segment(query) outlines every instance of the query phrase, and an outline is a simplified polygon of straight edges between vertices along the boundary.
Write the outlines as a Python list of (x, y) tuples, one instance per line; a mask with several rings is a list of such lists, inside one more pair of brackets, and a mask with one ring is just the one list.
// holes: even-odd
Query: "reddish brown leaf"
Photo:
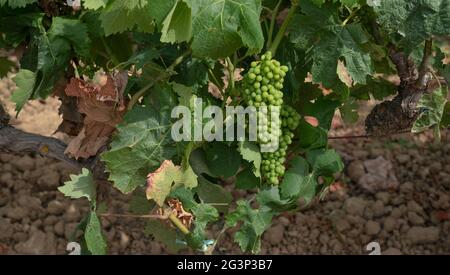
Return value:
[[(228, 87), (229, 83), (230, 75), (228, 70), (227, 65), (224, 60), (219, 60), (220, 64), (223, 66), (222, 73), (223, 71), (223, 75), (221, 78), (223, 83), (223, 88), (221, 89), (215, 84), (211, 82), (208, 83), (208, 92), (216, 98), (223, 100), (224, 100), (223, 95)], [(236, 68), (234, 71), (233, 78), (235, 82), (241, 81), (244, 77), (240, 74), (245, 70), (242, 68)], [(229, 103), (230, 98), (227, 98), (227, 103)]]
[(77, 97), (77, 106), (78, 112), (85, 115), (83, 128), (79, 133), (69, 144), (65, 153), (75, 158), (86, 158), (97, 155), (98, 151), (107, 143), (117, 124), (121, 122), (125, 109), (125, 101), (123, 95), (124, 90), (127, 84), (128, 76), (126, 72), (121, 72), (114, 75), (107, 75), (106, 82), (98, 81), (95, 84), (78, 78), (72, 78), (66, 87), (65, 92), (67, 96), (73, 97)]
[(177, 199), (170, 199), (169, 201), (168, 199), (168, 204), (171, 209), (176, 217), (181, 220), (181, 221), (188, 229), (191, 227), (193, 219), (193, 215), (190, 213), (184, 210), (182, 203)]

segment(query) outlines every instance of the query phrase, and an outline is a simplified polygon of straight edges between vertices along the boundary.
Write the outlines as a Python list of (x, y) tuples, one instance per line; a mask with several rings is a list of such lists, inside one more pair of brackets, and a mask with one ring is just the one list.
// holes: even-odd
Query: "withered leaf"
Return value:
[(75, 158), (88, 158), (96, 155), (101, 148), (106, 145), (111, 135), (115, 130), (115, 126), (120, 123), (125, 112), (125, 101), (123, 96), (123, 92), (127, 84), (128, 76), (126, 72), (120, 72), (116, 74), (108, 74), (106, 82), (102, 85), (94, 84), (84, 80), (76, 78), (72, 78), (65, 89), (66, 96), (77, 97), (77, 107), (79, 112), (85, 115), (83, 128), (75, 138), (69, 143), (65, 153)]

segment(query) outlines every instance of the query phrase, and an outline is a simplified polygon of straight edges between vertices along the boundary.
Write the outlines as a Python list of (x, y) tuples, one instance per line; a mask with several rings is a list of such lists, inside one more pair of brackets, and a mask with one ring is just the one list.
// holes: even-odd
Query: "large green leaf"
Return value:
[(52, 41), (58, 38), (66, 39), (74, 48), (76, 53), (80, 55), (85, 57), (89, 56), (90, 48), (90, 40), (88, 35), (87, 26), (86, 24), (78, 20), (74, 19), (68, 19), (60, 17), (54, 17), (51, 28), (48, 32), (49, 39)]
[(367, 3), (372, 6), (378, 17), (377, 19), (388, 33), (396, 35), (401, 38), (401, 44), (406, 48), (411, 50), (425, 40), (435, 35), (450, 35), (450, 1), (446, 0), (410, 0), (406, 1), (402, 0), (371, 0)]
[(242, 0), (238, 1), (230, 0), (185, 0), (192, 9), (193, 38), (192, 47), (194, 55), (202, 57), (206, 57), (217, 58), (229, 56), (239, 48), (243, 46), (247, 47), (251, 53), (257, 52), (263, 47), (264, 39), (260, 25), (261, 0)]
[(237, 189), (251, 189), (259, 187), (261, 180), (259, 177), (256, 177), (253, 171), (252, 166), (254, 165), (248, 164), (247, 164), (245, 168), (236, 175), (236, 178), (235, 185)]
[(161, 30), (162, 33), (161, 38), (161, 42), (173, 43), (177, 42), (178, 43), (188, 41), (191, 39), (192, 33), (192, 21), (191, 10), (189, 6), (182, 0), (178, 0), (177, 4), (173, 6), (172, 10), (169, 13), (165, 19), (162, 24), (163, 26)]
[(224, 143), (220, 142), (214, 142), (210, 144), (206, 144), (205, 151), (206, 162), (210, 171), (211, 171), (214, 176), (227, 178), (232, 176), (236, 174), (240, 166), (241, 162), (241, 157), (239, 153), (235, 148), (229, 146)]
[[(100, 17), (101, 23), (106, 35), (109, 35), (126, 31), (131, 30), (136, 26), (141, 30), (146, 32), (150, 32), (154, 30), (153, 18), (147, 0), (129, 0), (125, 1), (121, 0), (111, 0), (105, 8), (101, 12)], [(160, 2), (162, 0), (156, 0), (156, 2)]]
[(145, 106), (136, 106), (129, 112), (126, 115), (123, 123), (118, 126), (118, 132), (113, 139), (110, 150), (102, 154), (102, 159), (106, 165), (106, 169), (110, 174), (109, 179), (113, 182), (115, 187), (124, 193), (129, 193), (137, 187), (145, 184), (147, 174), (157, 169), (164, 160), (172, 159), (177, 153), (179, 144), (176, 144), (171, 138), (171, 121), (170, 116), (172, 108), (176, 105), (176, 100), (172, 92), (169, 87), (156, 87), (153, 91), (150, 99)]
[(310, 54), (313, 61), (311, 72), (315, 83), (321, 83), (326, 87), (330, 88), (334, 86), (338, 80), (337, 73), (337, 63), (340, 58), (344, 58), (346, 67), (353, 80), (357, 83), (366, 84), (366, 76), (373, 73), (373, 65), (369, 54), (365, 52), (362, 46), (368, 39), (360, 24), (351, 24), (343, 25), (337, 15), (337, 9), (338, 5), (327, 3), (321, 9), (308, 1), (300, 1), (301, 10), (305, 13), (297, 16), (291, 26), (290, 40), (298, 46), (306, 49), (313, 46)]

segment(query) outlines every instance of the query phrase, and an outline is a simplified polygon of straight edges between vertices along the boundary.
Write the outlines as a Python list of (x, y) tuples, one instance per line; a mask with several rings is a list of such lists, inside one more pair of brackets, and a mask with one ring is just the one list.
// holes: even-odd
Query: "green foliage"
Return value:
[(33, 72), (25, 69), (21, 69), (13, 79), (17, 87), (16, 91), (14, 93), (11, 98), (12, 101), (16, 103), (16, 110), (18, 114), (33, 93), (34, 88), (36, 80), (36, 74)]
[(269, 226), (273, 216), (270, 210), (253, 209), (249, 203), (250, 202), (239, 200), (241, 201), (237, 201), (237, 207), (233, 212), (227, 215), (226, 220), (227, 226), (233, 227), (242, 221), (240, 228), (235, 234), (235, 240), (240, 246), (243, 251), (254, 253), (259, 253), (261, 242), (261, 236)]
[[(288, 15), (274, 17), (284, 21), (283, 25), (270, 21), (278, 1), (268, 0), (83, 0), (81, 10), (74, 10), (62, 1), (56, 1), (57, 10), (45, 6), (45, 1), (29, 0), (0, 0), (0, 48), (5, 49), (0, 58), (0, 78), (13, 72), (16, 89), (11, 96), (18, 114), (28, 100), (62, 94), (64, 82), (73, 77), (86, 80), (101, 71), (113, 78), (113, 84), (101, 95), (89, 98), (96, 108), (107, 106), (121, 123), (107, 126), (116, 128), (101, 157), (113, 186), (126, 195), (132, 193), (130, 212), (139, 215), (154, 214), (158, 208), (168, 207), (168, 199), (178, 199), (186, 211), (192, 214), (192, 226), (184, 228), (172, 217), (168, 220), (149, 220), (145, 232), (165, 244), (172, 253), (188, 246), (199, 251), (207, 250), (207, 227), (214, 222), (225, 223), (226, 227), (240, 226), (233, 237), (244, 251), (254, 253), (260, 252), (261, 236), (270, 225), (273, 217), (287, 211), (293, 211), (323, 195), (337, 173), (343, 171), (343, 163), (338, 154), (328, 146), (328, 137), (334, 114), (339, 110), (346, 124), (358, 120), (358, 100), (382, 99), (397, 94), (398, 87), (389, 80), (396, 70), (389, 56), (393, 48), (405, 52), (418, 66), (423, 58), (423, 42), (432, 38), (434, 55), (430, 64), (437, 75), (450, 80), (449, 66), (441, 62), (448, 54), (446, 40), (439, 37), (450, 35), (450, 3), (446, 0), (329, 0), (284, 1), (280, 9), (289, 8)], [(263, 138), (258, 136), (258, 142), (192, 141), (173, 142), (171, 128), (175, 121), (171, 113), (174, 106), (184, 106), (194, 113), (197, 99), (203, 99), (203, 109), (211, 105), (222, 107), (246, 104), (254, 106), (271, 105), (281, 106), (281, 133), (273, 132), (283, 140), (275, 153), (260, 153)], [(95, 182), (92, 172), (83, 169), (79, 175), (75, 175), (58, 190), (73, 199), (85, 197), (91, 202), (91, 211), (77, 229), (85, 228), (84, 241), (90, 254), (106, 254), (107, 247), (98, 215), (107, 209), (98, 209)], [(450, 125), (450, 106), (446, 99), (448, 87), (441, 87), (433, 92), (424, 94), (418, 105), (420, 115), (412, 128), (412, 132), (420, 132), (432, 127), (437, 131)], [(119, 92), (115, 73), (127, 70), (127, 86)], [(229, 191), (233, 188), (251, 190), (251, 194), (235, 200)], [(19, 57), (19, 67), (6, 56), (4, 52)], [(192, 114), (193, 122), (204, 125), (207, 121)], [(96, 119), (106, 115), (98, 111)], [(261, 128), (269, 129), (269, 122)], [(116, 102), (105, 102), (105, 97)]]
[(205, 153), (206, 161), (209, 171), (211, 171), (212, 175), (216, 177), (222, 177), (227, 178), (232, 176), (236, 174), (240, 166), (241, 161), (241, 157), (235, 148), (232, 148), (235, 146), (229, 146), (223, 143), (218, 142), (214, 142), (206, 145)]
[(444, 113), (444, 109), (447, 102), (447, 89), (449, 89), (445, 86), (434, 91), (430, 94), (426, 94), (423, 96), (418, 104), (418, 108), (422, 108), (422, 112), (419, 117), (416, 121), (413, 126), (412, 131), (416, 133), (421, 132), (435, 125), (440, 125), (443, 118)]
[(212, 0), (185, 0), (192, 9), (193, 34), (192, 49), (195, 55), (202, 57), (220, 58), (228, 56), (242, 46), (248, 48), (249, 53), (254, 53), (259, 51), (263, 47), (264, 39), (259, 21), (259, 15), (261, 11), (260, 0), (243, 0), (239, 1), (225, 0), (216, 1)]
[(103, 255), (107, 253), (107, 244), (104, 236), (103, 236), (101, 224), (95, 212), (91, 212), (88, 219), (87, 224), (84, 235), (87, 247), (90, 253), (94, 255)]
[(151, 220), (146, 223), (145, 234), (153, 236), (157, 240), (163, 243), (171, 253), (176, 253), (185, 246), (177, 241), (178, 237), (176, 232), (164, 221), (156, 220)]
[(338, 79), (336, 75), (337, 67), (337, 61), (341, 58), (343, 58), (349, 73), (355, 82), (365, 84), (367, 75), (373, 74), (373, 65), (370, 55), (363, 50), (362, 45), (368, 42), (368, 38), (360, 24), (351, 24), (343, 25), (336, 13), (337, 5), (327, 4), (320, 8), (307, 1), (301, 1), (301, 9), (305, 14), (298, 15), (294, 20), (290, 36), (290, 40), (299, 47), (307, 49), (312, 46), (311, 56), (313, 63), (311, 70), (314, 82), (321, 83), (326, 87), (331, 87), (335, 86)]
[(427, 39), (434, 35), (450, 35), (450, 2), (446, 0), (430, 0), (426, 1), (416, 0), (405, 1), (391, 0), (372, 0), (367, 3), (373, 7), (378, 16), (378, 20), (390, 35), (394, 35), (394, 39), (399, 40), (399, 43), (410, 51)]
[(7, 73), (12, 70), (12, 69), (15, 65), (16, 64), (8, 59), (9, 58), (4, 57), (0, 57), (0, 78), (7, 76)]
[(22, 8), (29, 4), (35, 3), (39, 0), (0, 0), (0, 7), (6, 4), (10, 7), (13, 8)]
[(118, 132), (112, 141), (110, 150), (102, 154), (102, 158), (110, 175), (109, 179), (113, 182), (115, 187), (124, 193), (129, 193), (139, 186), (142, 186), (145, 182), (147, 174), (159, 167), (164, 160), (172, 159), (178, 153), (177, 146), (173, 141), (170, 134), (171, 128), (171, 123), (170, 118), (171, 108), (177, 104), (170, 87), (159, 87), (152, 94), (153, 100), (158, 99), (158, 105), (137, 106), (127, 113), (122, 124), (118, 126)]
[(259, 177), (261, 176), (260, 168), (261, 164), (261, 154), (259, 149), (257, 145), (253, 143), (246, 141), (244, 141), (239, 143), (239, 151), (241, 154), (243, 159), (251, 163), (252, 163), (253, 167), (251, 170), (253, 171), (254, 175), (254, 176)]
[(59, 187), (58, 190), (64, 194), (64, 195), (73, 199), (77, 199), (85, 197), (94, 205), (96, 204), (96, 193), (95, 184), (91, 173), (87, 168), (83, 168), (81, 174), (77, 175), (70, 175), (71, 180), (64, 183), (64, 186)]

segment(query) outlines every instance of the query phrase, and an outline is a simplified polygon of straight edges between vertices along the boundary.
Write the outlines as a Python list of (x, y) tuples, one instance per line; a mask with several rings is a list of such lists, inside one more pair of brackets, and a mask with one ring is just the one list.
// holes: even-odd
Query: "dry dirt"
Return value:
[[(369, 254), (365, 247), (371, 242), (378, 242), (383, 254), (450, 254), (450, 134), (443, 132), (442, 144), (435, 144), (427, 134), (414, 136), (404, 135), (381, 140), (365, 139), (344, 139), (334, 140), (330, 143), (342, 156), (346, 164), (346, 172), (339, 176), (330, 193), (321, 201), (317, 201), (307, 208), (297, 213), (286, 214), (275, 219), (272, 227), (263, 235), (262, 254)], [(0, 154), (0, 254), (66, 254), (66, 245), (78, 223), (89, 209), (86, 201), (80, 200), (74, 201), (64, 197), (56, 188), (62, 184), (74, 170), (61, 163), (31, 155), (20, 156)], [(110, 254), (158, 254), (167, 253), (164, 246), (144, 234), (144, 223), (139, 219), (102, 217), (104, 231), (107, 236)], [(53, 98), (45, 101), (33, 101), (26, 106), (19, 117), (12, 120), (15, 126), (24, 130), (45, 135), (53, 135), (60, 122), (57, 110), (59, 102)], [(225, 234), (215, 249), (217, 254), (241, 254), (240, 250), (232, 241), (233, 230)], [(128, 198), (111, 189), (112, 207), (115, 211), (127, 212)], [(362, 131), (360, 127), (344, 127), (337, 116), (331, 135), (351, 135)], [(8, 100), (12, 82), (3, 79), (0, 83), (0, 100), (6, 103), (12, 116), (14, 107)], [(212, 232), (221, 231), (218, 225), (212, 227)], [(65, 136), (55, 134), (59, 138), (66, 140)]]

